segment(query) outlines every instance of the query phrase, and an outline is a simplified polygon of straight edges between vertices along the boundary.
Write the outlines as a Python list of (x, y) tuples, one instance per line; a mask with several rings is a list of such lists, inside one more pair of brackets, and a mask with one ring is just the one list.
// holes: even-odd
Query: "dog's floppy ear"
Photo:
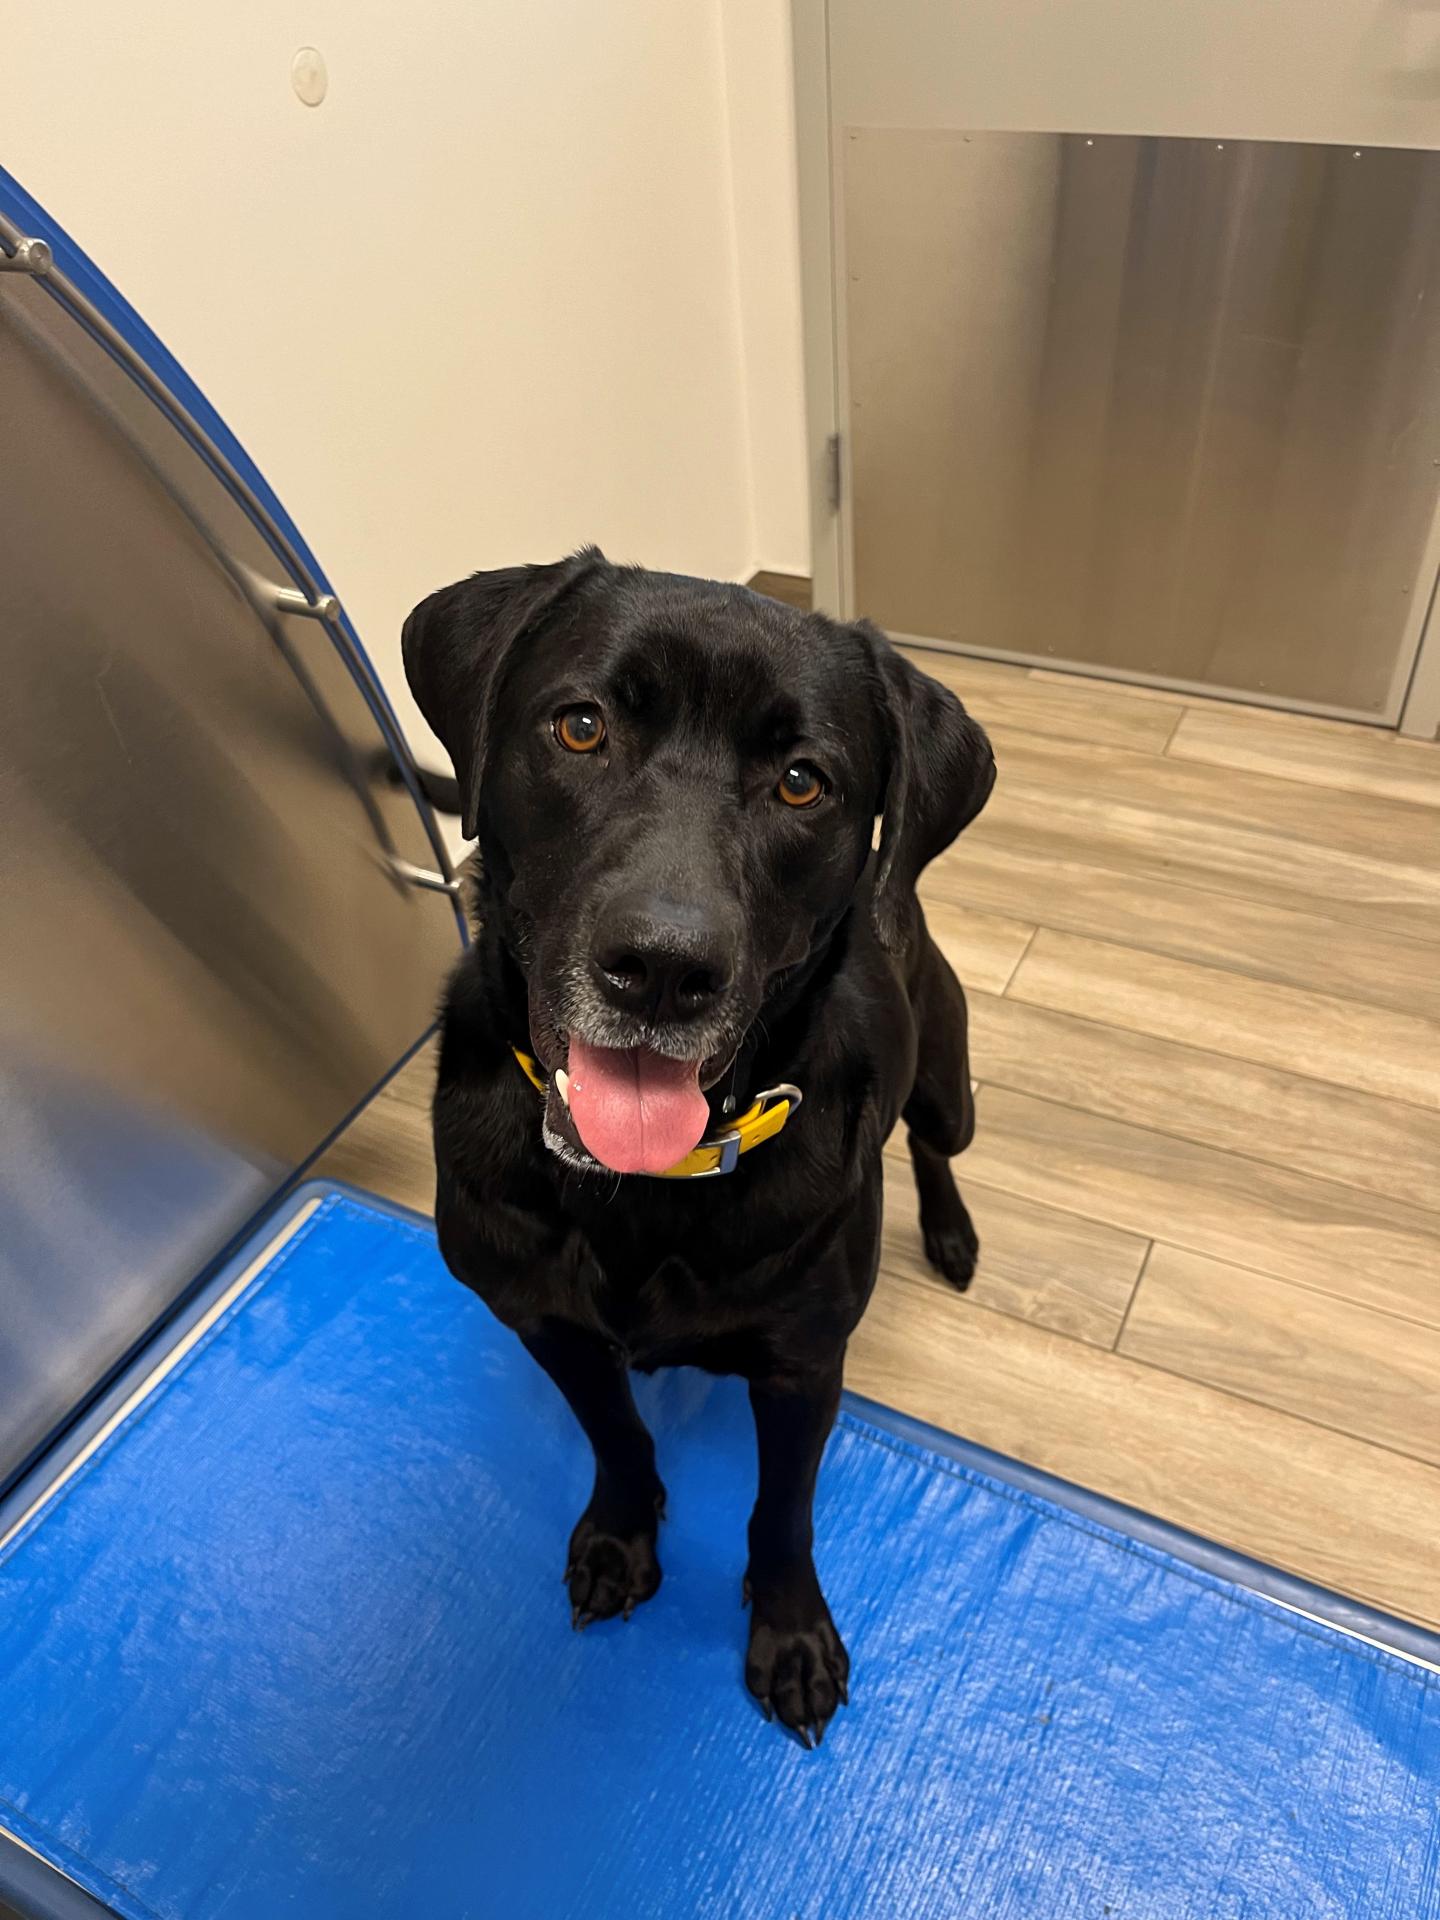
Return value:
[(949, 845), (984, 807), (995, 781), (995, 765), (988, 737), (955, 696), (897, 652), (878, 630), (863, 621), (859, 627), (870, 642), (881, 688), (888, 757), (873, 897), (874, 924), (883, 944), (893, 951), (901, 942), (906, 921), (905, 904), (925, 866)]
[(463, 803), (462, 831), (470, 839), (478, 833), (480, 793), (503, 668), (511, 648), (581, 580), (609, 565), (598, 548), (589, 547), (551, 565), (527, 565), (476, 574), (430, 595), (411, 612), (402, 630), (402, 652), (408, 682), (423, 716), (450, 753)]

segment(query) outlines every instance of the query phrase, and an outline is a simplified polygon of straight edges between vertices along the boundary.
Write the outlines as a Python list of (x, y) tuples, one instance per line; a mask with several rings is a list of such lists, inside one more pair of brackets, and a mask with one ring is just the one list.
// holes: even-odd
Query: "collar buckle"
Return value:
[(730, 1174), (738, 1164), (740, 1155), (740, 1134), (731, 1129), (723, 1134), (707, 1138), (702, 1145), (719, 1149), (720, 1157), (715, 1167), (691, 1174), (691, 1178), (710, 1178)]
[(738, 1165), (744, 1142), (774, 1104), (781, 1101), (788, 1103), (787, 1119), (802, 1105), (804, 1096), (800, 1089), (792, 1083), (779, 1083), (756, 1095), (747, 1113), (731, 1128), (722, 1133), (707, 1135), (701, 1143), (699, 1151), (718, 1149), (719, 1157), (715, 1166), (687, 1173), (684, 1177), (698, 1179), (718, 1177), (732, 1173)]

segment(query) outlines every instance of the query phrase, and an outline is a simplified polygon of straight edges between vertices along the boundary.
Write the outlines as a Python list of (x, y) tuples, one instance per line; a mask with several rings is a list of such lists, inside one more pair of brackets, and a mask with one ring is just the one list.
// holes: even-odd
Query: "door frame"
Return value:
[[(839, 387), (840, 356), (837, 335), (835, 206), (833, 196), (828, 0), (791, 0), (796, 128), (803, 351), (813, 607), (839, 618), (851, 614), (844, 585), (848, 569), (847, 517), (843, 510), (849, 491)], [(840, 459), (840, 504), (834, 502), (831, 448), (838, 444)]]
[(1401, 734), (1423, 740), (1433, 740), (1440, 736), (1440, 580), (1432, 592), (1418, 652), (1415, 658), (1398, 725)]

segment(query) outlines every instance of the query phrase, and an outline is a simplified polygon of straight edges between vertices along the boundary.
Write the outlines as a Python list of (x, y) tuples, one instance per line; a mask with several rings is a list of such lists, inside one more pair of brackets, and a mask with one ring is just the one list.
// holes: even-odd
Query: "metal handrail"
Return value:
[(27, 273), (70, 313), (170, 421), (213, 472), (277, 558), (298, 591), (277, 590), (277, 610), (321, 621), (370, 709), (417, 808), (439, 870), (433, 876), (418, 868), (406, 875), (413, 883), (457, 897), (460, 888), (443, 837), (423, 793), (409, 744), (389, 708), (382, 685), (351, 630), (338, 598), (325, 588), (285, 530), (213, 437), (166, 385), (141, 354), (56, 264), (52, 247), (42, 238), (26, 234), (0, 211), (0, 273)]

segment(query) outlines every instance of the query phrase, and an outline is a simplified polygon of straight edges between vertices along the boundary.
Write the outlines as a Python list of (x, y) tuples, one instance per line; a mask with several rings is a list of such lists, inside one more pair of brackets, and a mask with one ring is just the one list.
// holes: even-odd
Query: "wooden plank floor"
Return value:
[[(1001, 777), (989, 809), (923, 884), (934, 932), (971, 993), (980, 1132), (957, 1169), (983, 1236), (982, 1265), (971, 1293), (957, 1297), (925, 1267), (902, 1143), (887, 1154), (887, 1220), (878, 1295), (852, 1346), (848, 1376), (855, 1389), (1415, 1620), (1440, 1628), (1440, 749), (1353, 727), (929, 653), (920, 662), (954, 686), (994, 736)], [(426, 1054), (376, 1100), (332, 1151), (325, 1169), (427, 1210), (432, 1197)]]

